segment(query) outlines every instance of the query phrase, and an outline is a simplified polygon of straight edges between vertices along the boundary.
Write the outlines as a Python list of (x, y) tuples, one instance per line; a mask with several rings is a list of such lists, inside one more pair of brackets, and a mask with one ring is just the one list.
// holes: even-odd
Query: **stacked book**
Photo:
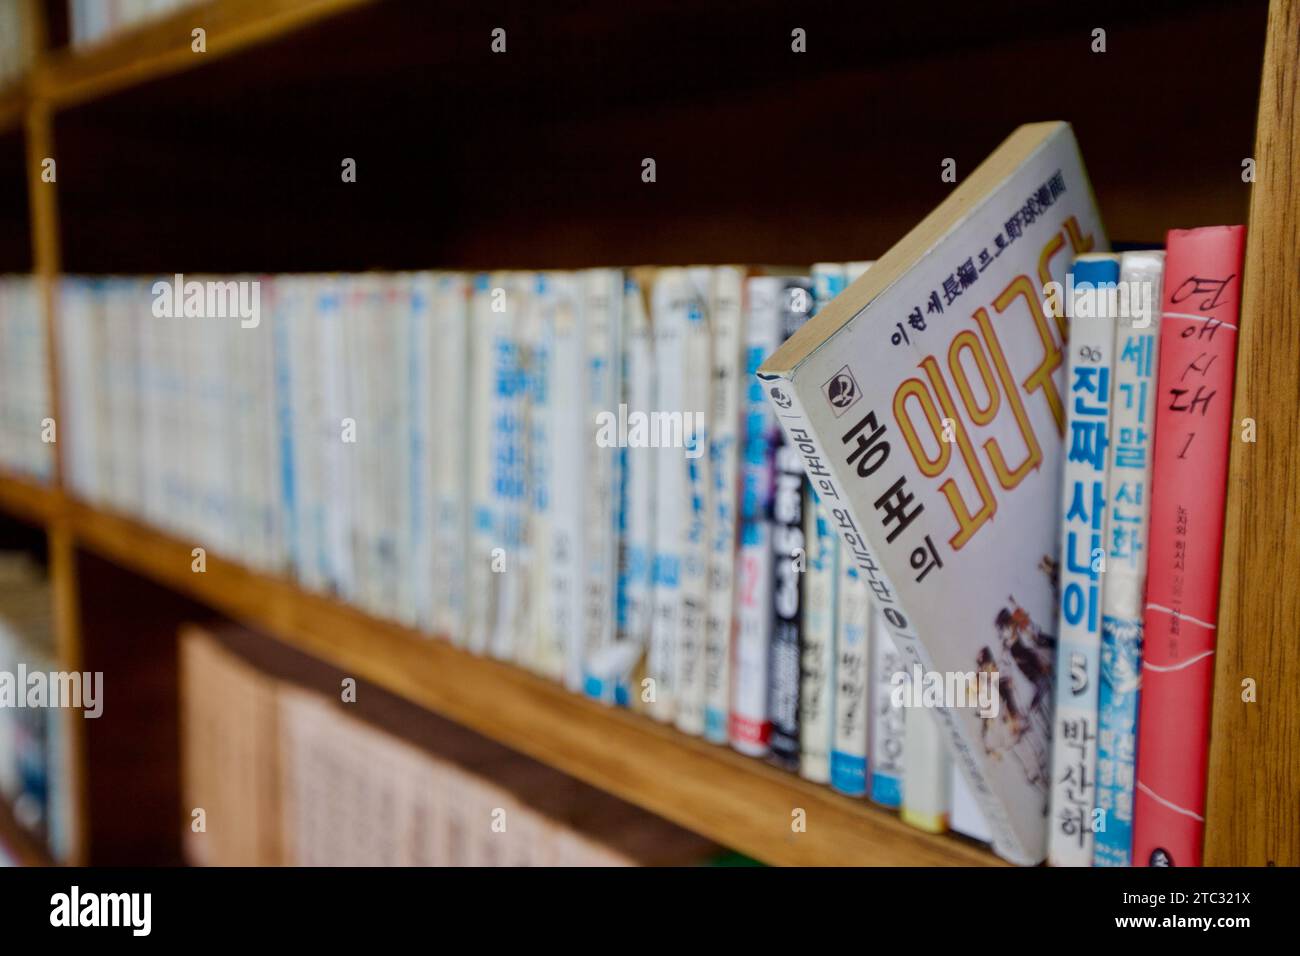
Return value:
[(184, 830), (186, 857), (196, 865), (414, 866), (587, 866), (686, 865), (708, 862), (717, 856), (718, 848), (695, 835), (449, 724), (439, 731), (433, 754), (347, 713), (348, 705), (278, 680), (258, 670), (223, 644), (218, 634), (191, 626), (181, 636), (181, 674)]
[(33, 278), (25, 276), (2, 276), (0, 280), (0, 470), (42, 483), (48, 482), (52, 477), (54, 443), (58, 438), (49, 398), (48, 357), (43, 311), (40, 306), (39, 286)]
[(28, 682), (28, 676), (43, 677), (57, 671), (51, 618), (52, 604), (49, 584), (42, 570), (24, 553), (0, 552), (0, 796), (10, 807), (14, 819), (47, 847), (55, 861), (67, 861), (69, 850), (69, 779), (65, 762), (67, 747), (64, 711), (47, 706), (46, 698), (28, 696), (36, 681)]

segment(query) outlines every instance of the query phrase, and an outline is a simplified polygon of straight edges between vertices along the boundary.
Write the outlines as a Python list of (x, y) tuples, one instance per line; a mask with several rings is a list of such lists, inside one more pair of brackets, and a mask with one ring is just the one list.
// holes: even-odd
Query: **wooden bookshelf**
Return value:
[[(829, 0), (799, 6), (817, 56), (787, 58), (791, 12), (775, 0), (750, 0), (746, 13), (701, 10), (687, 28), (667, 0), (635, 0), (613, 7), (564, 5), (544, 16), (520, 1), (496, 5), (365, 0), (214, 0), (84, 50), (44, 49), (26, 80), (0, 92), (0, 148), (21, 136), (27, 184), (31, 256), (0, 246), (0, 272), (31, 269), (47, 281), (47, 324), (56, 327), (55, 280), (67, 272), (275, 271), (380, 268), (560, 267), (611, 264), (873, 258), (944, 196), (944, 184), (916, 158), (952, 155), (968, 170), (1018, 122), (1062, 116), (1075, 123), (1109, 232), (1115, 240), (1159, 241), (1167, 227), (1250, 218), (1235, 416), (1258, 421), (1259, 442), (1232, 448), (1207, 829), (1207, 863), (1300, 865), (1300, 706), (1294, 636), (1300, 632), (1300, 545), (1292, 531), (1300, 484), (1300, 455), (1283, 397), (1300, 393), (1300, 192), (1296, 191), (1300, 0), (1255, 3), (1102, 1), (1083, 10), (1030, 0), (987, 9), (945, 1), (924, 17), (899, 4), (851, 17)], [(60, 656), (67, 666), (149, 667), (166, 675), (165, 624), (194, 607), (208, 608), (764, 862), (791, 864), (993, 864), (990, 852), (958, 837), (924, 835), (885, 812), (626, 712), (605, 708), (504, 663), (484, 659), (210, 554), (206, 573), (190, 572), (190, 543), (16, 479), (0, 476), (0, 511), (47, 532)], [(117, 821), (90, 806), (117, 788), (104, 740), (78, 725), (73, 742), (76, 862), (120, 859), (150, 820)], [(1115, 127), (1114, 104), (1153, 89), (1172, 115)], [(373, 143), (355, 192), (339, 193), (336, 158)], [(658, 190), (629, 190), (625, 174), (646, 154), (660, 158)], [(152, 600), (106, 613), (124, 580), (147, 581)], [(491, 60), (485, 37), (496, 23), (510, 28), (511, 58)], [(1100, 59), (1088, 53), (1090, 27), (1107, 25), (1111, 50)], [(42, 157), (59, 157), (58, 185), (40, 181)], [(1240, 183), (1240, 160), (1256, 157), (1258, 182)], [(190, 51), (190, 30), (207, 30), (207, 54)], [(1258, 681), (1257, 702), (1240, 701), (1242, 678)], [(807, 833), (791, 832), (792, 809), (807, 811)], [(1189, 130), (1198, 138), (1194, 151), (1172, 148)], [(632, 52), (653, 47), (663, 55), (650, 65)], [(271, 226), (295, 223), (294, 243)], [(1043, 69), (1025, 83), (1026, 63)]]

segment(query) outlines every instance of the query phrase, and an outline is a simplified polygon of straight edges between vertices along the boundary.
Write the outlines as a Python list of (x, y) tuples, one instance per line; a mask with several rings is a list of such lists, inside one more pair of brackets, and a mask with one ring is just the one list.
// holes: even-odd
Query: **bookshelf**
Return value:
[[(1085, 13), (1027, 1), (991, 13), (944, 1), (926, 18), (899, 5), (876, 13), (871, 31), (853, 29), (830, 2), (802, 4), (796, 20), (825, 51), (806, 63), (786, 58), (792, 16), (781, 3), (753, 0), (749, 16), (704, 12), (684, 30), (670, 4), (639, 0), (618, 9), (567, 3), (544, 18), (524, 5), (420, 4), (371, 0), (216, 0), (83, 51), (59, 48), (57, 16), (29, 77), (0, 94), (0, 171), (16, 150), (26, 171), (30, 249), (3, 252), (7, 270), (32, 269), (46, 281), (46, 322), (57, 322), (53, 285), (61, 273), (448, 267), (565, 267), (612, 264), (869, 258), (882, 252), (945, 194), (937, 173), (917, 173), (915, 156), (953, 156), (967, 170), (1019, 121), (1062, 116), (1075, 122), (1111, 237), (1156, 242), (1168, 226), (1250, 219), (1235, 417), (1256, 419), (1260, 441), (1232, 449), (1211, 761), (1207, 864), (1300, 864), (1297, 663), (1290, 641), (1300, 629), (1300, 547), (1287, 532), (1300, 480), (1300, 455), (1282, 396), (1300, 389), (1300, 279), (1294, 271), (1300, 212), (1293, 172), (1300, 164), (1300, 2), (1099, 4)], [(190, 543), (25, 482), (0, 476), (0, 512), (46, 532), (62, 663), (129, 675), (142, 701), (165, 699), (174, 626), (198, 608), (221, 614), (766, 863), (782, 864), (997, 864), (989, 851), (956, 837), (926, 835), (875, 808), (625, 712), (607, 709), (502, 663), (485, 660), (211, 555), (205, 574), (190, 572)], [(125, 745), (79, 725), (73, 742), (79, 862), (123, 859), (124, 847), (166, 844), (171, 812), (105, 813), (144, 791), (122, 768)], [(1122, 144), (1111, 135), (1109, 109), (1139, 84), (1158, 84), (1171, 115), (1135, 125)], [(629, 187), (644, 154), (658, 157), (663, 188), (653, 193)], [(356, 192), (339, 192), (337, 162), (367, 145)], [(492, 62), (485, 38), (498, 22), (507, 26), (516, 58)], [(138, 777), (174, 743), (163, 730), (128, 765)], [(1089, 23), (1107, 24), (1110, 59), (1088, 59)], [(1027, 83), (1018, 71), (1026, 62), (1051, 63), (1050, 81)], [(1191, 155), (1170, 144), (1199, 123), (1208, 127)], [(58, 184), (41, 182), (40, 160), (59, 157)], [(1259, 161), (1254, 187), (1239, 182), (1242, 157)], [(980, 76), (983, 98), (961, 101), (966, 76)], [(193, 26), (207, 29), (208, 54), (189, 51)], [(1242, 678), (1258, 681), (1257, 702), (1240, 701)], [(792, 809), (807, 810), (807, 833), (791, 833)], [(629, 52), (653, 48), (663, 53), (649, 68)], [(296, 223), (293, 243), (269, 224)]]

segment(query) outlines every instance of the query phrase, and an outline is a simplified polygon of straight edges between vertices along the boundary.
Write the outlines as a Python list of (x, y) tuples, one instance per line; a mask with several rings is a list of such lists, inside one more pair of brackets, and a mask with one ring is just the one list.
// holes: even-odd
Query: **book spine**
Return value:
[[(830, 783), (836, 724), (835, 691), (835, 665), (837, 653), (837, 593), (840, 579), (838, 538), (832, 530), (827, 515), (810, 483), (805, 482), (804, 516), (807, 547), (807, 566), (803, 607), (800, 703), (800, 774), (806, 778), (821, 783)], [(842, 264), (825, 263), (813, 265), (812, 284), (814, 314), (837, 295), (847, 283), (847, 272)]]
[(830, 761), (830, 783), (834, 789), (849, 796), (860, 797), (866, 793), (866, 777), (868, 766), (869, 701), (868, 676), (872, 621), (868, 589), (855, 565), (841, 553), (840, 558), (835, 645), (836, 660), (835, 665), (834, 729)]
[(1232, 397), (1239, 323), (1244, 226), (1223, 226), (1169, 232), (1163, 285), (1151, 509), (1133, 843), (1133, 858), (1138, 865), (1201, 865), (1210, 709), (1220, 579), (1228, 446), (1232, 422)]
[[(850, 509), (840, 489), (846, 487), (842, 473), (856, 468), (846, 459), (828, 457), (811, 428), (804, 407), (793, 383), (784, 374), (756, 374), (759, 396), (768, 395), (779, 412), (775, 417), (787, 439), (803, 458), (804, 468), (819, 496), (824, 500), (842, 544), (842, 559), (855, 565), (882, 611), (883, 618), (907, 668), (919, 667), (922, 672), (934, 671), (929, 654), (919, 640), (904, 612), (898, 607), (897, 592), (862, 530), (862, 524)], [(976, 796), (994, 835), (995, 851), (1015, 863), (1028, 864), (1040, 862), (1041, 857), (1019, 837), (1009, 817), (995, 795), (982, 765), (982, 744), (973, 738), (958, 720), (954, 707), (934, 709), (947, 738), (948, 746)]]
[[(801, 609), (807, 560), (803, 523), (804, 475), (798, 450), (779, 436), (774, 453), (774, 478), (772, 504), (772, 578), (773, 620), (769, 652), (768, 714), (770, 725), (770, 749), (773, 763), (796, 771), (799, 767), (801, 663), (803, 641), (801, 633), (802, 615)], [(810, 282), (802, 279), (785, 279), (780, 300), (780, 332), (782, 340), (788, 339), (806, 320), (812, 309), (813, 296)]]
[(526, 276), (505, 274), (497, 275), (492, 293), (493, 338), (492, 486), (496, 544), (502, 560), (495, 624), (487, 651), (498, 660), (512, 659), (516, 638), (526, 627), (522, 604), (525, 592), (528, 569), (523, 553), (523, 529), (526, 489), (527, 412), (520, 337), (523, 319), (527, 312)]
[(1106, 825), (1095, 834), (1093, 864), (1097, 866), (1131, 866), (1138, 696), (1142, 656), (1142, 604), (1146, 581), (1149, 503), (1151, 494), (1151, 447), (1154, 431), (1159, 306), (1164, 259), (1163, 252), (1133, 252), (1121, 256), (1120, 285), (1140, 308), (1130, 308), (1117, 324), (1111, 434), (1107, 473), (1110, 502), (1105, 524), (1106, 572), (1102, 598), (1101, 673), (1098, 708), (1097, 802)]
[(619, 433), (617, 441), (624, 454), (624, 503), (618, 598), (618, 640), (608, 653), (595, 655), (588, 663), (585, 685), (588, 695), (608, 703), (629, 703), (631, 674), (648, 646), (652, 616), (652, 576), (654, 497), (657, 481), (657, 460), (654, 450), (642, 443), (632, 443), (623, 429), (631, 414), (648, 415), (654, 404), (657, 390), (653, 335), (641, 280), (630, 274), (624, 279), (623, 300), (622, 399), (616, 416)]
[[(910, 825), (930, 833), (942, 833), (948, 829), (948, 802), (951, 785), (952, 763), (945, 746), (943, 733), (934, 710), (921, 706), (911, 706), (904, 711), (904, 764), (901, 818)], [(919, 696), (920, 689), (913, 687), (913, 696)]]
[(621, 504), (619, 495), (621, 450), (616, 443), (601, 441), (600, 416), (616, 413), (620, 391), (620, 330), (622, 325), (623, 277), (620, 270), (598, 269), (583, 273), (583, 316), (585, 328), (584, 411), (582, 423), (576, 423), (583, 435), (587, 467), (585, 567), (583, 582), (584, 644), (565, 677), (568, 687), (576, 692), (584, 689), (588, 663), (594, 656), (608, 654), (616, 638), (616, 593), (618, 570), (618, 531)]
[(711, 405), (712, 364), (711, 330), (707, 312), (711, 274), (710, 269), (690, 269), (685, 276), (685, 325), (682, 346), (683, 373), (682, 377), (685, 495), (681, 542), (681, 613), (674, 656), (674, 694), (676, 702), (675, 724), (683, 732), (698, 736), (705, 730), (705, 646), (708, 610), (708, 574), (711, 516), (708, 413)]
[[(557, 590), (579, 590), (580, 572), (579, 554), (554, 547), (558, 518), (558, 486), (582, 471), (582, 462), (556, 448), (562, 433), (575, 431), (581, 348), (575, 329), (563, 344), (564, 358), (556, 329), (552, 295), (553, 277), (541, 272), (531, 278), (531, 294), (521, 324), (521, 361), (525, 415), (526, 506), (521, 533), (521, 566), (525, 583), (520, 605), (522, 628), (515, 638), (513, 659), (522, 666), (537, 670), (546, 650), (556, 648), (548, 676), (558, 680), (576, 629), (572, 620), (559, 620), (554, 603)], [(559, 374), (579, 372), (568, 396), (559, 392)], [(571, 363), (567, 368), (560, 365), (562, 360)]]
[(467, 591), (469, 624), (467, 646), (474, 653), (485, 654), (496, 626), (500, 579), (506, 568), (505, 555), (498, 546), (497, 523), (493, 502), (493, 466), (494, 440), (493, 417), (496, 403), (495, 358), (493, 325), (494, 275), (481, 273), (474, 276), (470, 324), (471, 346), (469, 416), (471, 536), (469, 566), (467, 570)]
[[(1063, 474), (1058, 623), (1050, 824), (1048, 856), (1052, 866), (1088, 866), (1092, 863), (1093, 835), (1097, 825), (1095, 781), (1105, 516), (1108, 507), (1106, 450), (1111, 441), (1110, 418), (1116, 315), (1106, 300), (1115, 291), (1119, 275), (1118, 256), (1093, 254), (1076, 258), (1071, 271), (1074, 293), (1066, 292), (1072, 306), (1066, 379), (1067, 453)], [(1033, 697), (1029, 710), (1035, 710), (1040, 695), (1048, 692), (1046, 682), (1036, 680), (1037, 668), (1024, 666), (1034, 656), (1019, 653), (1019, 641), (1009, 648), (1019, 675), (1029, 680)]]
[(870, 655), (870, 679), (871, 713), (869, 771), (869, 796), (876, 803), (896, 809), (902, 805), (904, 777), (904, 751), (905, 745), (904, 710), (894, 691), (894, 675), (903, 671), (903, 662), (895, 647), (880, 611), (873, 604), (871, 608)]
[(800, 705), (800, 774), (813, 782), (828, 783), (831, 778), (831, 755), (835, 733), (835, 687), (837, 587), (839, 580), (838, 539), (832, 531), (826, 513), (815, 493), (810, 487), (805, 487), (804, 517), (807, 548), (807, 566), (803, 610)]
[[(653, 568), (653, 616), (647, 660), (647, 677), (651, 682), (650, 714), (660, 721), (672, 721), (675, 707), (675, 659), (681, 623), (682, 534), (688, 512), (685, 449), (657, 447), (655, 545)], [(684, 341), (686, 334), (686, 279), (683, 269), (662, 270), (655, 282), (652, 297), (655, 363), (658, 372), (656, 410), (662, 416), (681, 416), (684, 409)]]
[(731, 675), (731, 648), (734, 619), (738, 512), (738, 493), (743, 326), (742, 293), (744, 278), (741, 270), (733, 267), (714, 268), (709, 311), (712, 335), (712, 398), (709, 426), (710, 507), (712, 512), (708, 561), (708, 613), (705, 631), (704, 714), (704, 736), (713, 743), (725, 744), (728, 739), (728, 716)]
[[(291, 277), (283, 276), (276, 279), (272, 301), (273, 368), (276, 417), (275, 439), (278, 445), (278, 518), (279, 556), (283, 565), (296, 571), (300, 565), (298, 496), (300, 479), (295, 472), (299, 454), (295, 448), (295, 405), (295, 381), (291, 359), (294, 340), (295, 287)], [(163, 388), (167, 409), (173, 400), (170, 379), (175, 373), (171, 366), (169, 331), (164, 327), (164, 374), (167, 378)], [(164, 417), (163, 440), (168, 441), (171, 432), (170, 418)], [(164, 464), (164, 502), (168, 497), (168, 473)]]
[(736, 565), (736, 624), (729, 726), (729, 737), (733, 747), (743, 753), (759, 757), (767, 752), (770, 730), (767, 712), (768, 660), (772, 621), (771, 600), (771, 530), (772, 460), (778, 427), (756, 373), (763, 360), (779, 346), (780, 283), (772, 277), (758, 276), (746, 280), (744, 357), (746, 390), (742, 404), (743, 426), (740, 542)]
[(540, 672), (573, 688), (582, 667), (585, 644), (583, 586), (585, 533), (586, 465), (583, 416), (585, 350), (584, 311), (576, 278), (558, 274), (554, 279), (553, 302), (556, 430), (554, 448), (556, 476), (553, 488), (553, 516), (550, 558), (553, 576), (552, 604), (554, 615), (554, 642), (541, 648)]

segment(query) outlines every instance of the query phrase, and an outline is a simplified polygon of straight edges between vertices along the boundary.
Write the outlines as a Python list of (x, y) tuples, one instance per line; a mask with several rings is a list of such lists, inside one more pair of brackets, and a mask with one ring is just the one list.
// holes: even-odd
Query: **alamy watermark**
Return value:
[(82, 709), (86, 719), (96, 719), (102, 715), (103, 703), (102, 696), (103, 672), (79, 672), (28, 670), (24, 663), (19, 663), (16, 672), (0, 670), (0, 709), (47, 708)]
[(891, 677), (890, 701), (892, 706), (900, 708), (922, 707), (929, 708), (976, 708), (981, 718), (992, 719), (998, 716), (1000, 709), (1000, 698), (998, 690), (998, 673), (984, 670), (965, 672), (955, 671), (943, 672), (923, 670), (919, 664), (914, 664), (911, 671), (897, 671)]
[(604, 448), (683, 448), (687, 459), (699, 459), (705, 452), (706, 421), (704, 412), (629, 411), (626, 403), (620, 403), (617, 413), (603, 410), (596, 415), (597, 434), (597, 446)]
[(1135, 329), (1149, 329), (1155, 313), (1155, 296), (1152, 282), (1136, 280), (1097, 284), (1086, 282), (1075, 284), (1073, 273), (1067, 273), (1065, 284), (1053, 280), (1043, 287), (1045, 309), (1049, 315), (1059, 314), (1059, 308), (1062, 303), (1068, 318), (1112, 318), (1126, 320), (1125, 324)]
[(260, 323), (260, 282), (256, 280), (230, 280), (186, 281), (183, 273), (176, 273), (172, 282), (161, 280), (153, 283), (150, 290), (153, 296), (152, 313), (157, 318), (203, 317), (212, 318), (240, 318), (241, 328), (256, 328)]

